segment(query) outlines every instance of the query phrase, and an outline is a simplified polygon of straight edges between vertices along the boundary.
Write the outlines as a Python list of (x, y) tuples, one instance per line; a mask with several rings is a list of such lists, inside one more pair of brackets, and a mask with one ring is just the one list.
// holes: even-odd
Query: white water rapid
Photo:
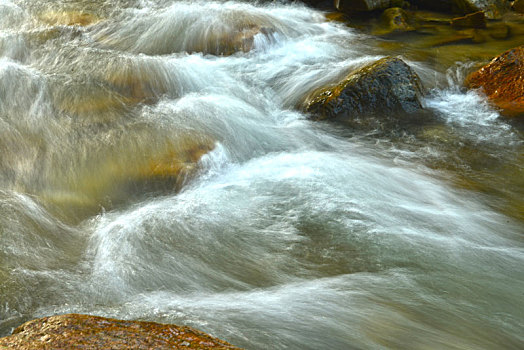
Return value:
[[(388, 54), (371, 44), (374, 39), (336, 22), (328, 22), (323, 13), (295, 3), (140, 0), (90, 1), (0, 0), (0, 337), (29, 318), (72, 312), (189, 325), (248, 349), (519, 349), (524, 343), (524, 223), (500, 211), (490, 193), (453, 185), (451, 167), (428, 167), (428, 159), (442, 159), (449, 149), (421, 141), (420, 130), (361, 131), (306, 119), (299, 106), (309, 93), (354, 69)], [(435, 129), (447, 138), (509, 162), (522, 145), (522, 136), (479, 96), (457, 88), (452, 67), (447, 76), (420, 62), (409, 62), (431, 90), (424, 104), (442, 121)]]

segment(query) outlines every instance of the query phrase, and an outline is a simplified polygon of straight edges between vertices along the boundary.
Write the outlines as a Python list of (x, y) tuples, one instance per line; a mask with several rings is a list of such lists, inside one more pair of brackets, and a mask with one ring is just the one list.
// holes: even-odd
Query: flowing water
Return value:
[(391, 53), (366, 34), (326, 19), (323, 13), (295, 4), (147, 0), (79, 1), (0, 0), (0, 335), (6, 335), (23, 321), (46, 315), (71, 312), (190, 325), (249, 349), (518, 349), (524, 344), (524, 203), (524, 150), (521, 125), (503, 120), (479, 93), (461, 90), (460, 81), (474, 62), (439, 67), (407, 58), (430, 90), (424, 104), (437, 118), (429, 124), (406, 126), (384, 122), (347, 126), (309, 121), (299, 108), (310, 92), (369, 62)]

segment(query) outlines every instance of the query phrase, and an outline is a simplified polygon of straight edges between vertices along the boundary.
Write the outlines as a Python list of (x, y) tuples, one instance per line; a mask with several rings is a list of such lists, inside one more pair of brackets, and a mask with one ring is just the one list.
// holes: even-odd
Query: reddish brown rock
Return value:
[(152, 322), (126, 321), (94, 316), (75, 314), (69, 314), (42, 318), (27, 322), (16, 329), (11, 336), (0, 338), (0, 349), (129, 349), (240, 349), (228, 343), (191, 328), (182, 326), (162, 324)]
[(489, 100), (497, 106), (502, 109), (502, 113), (507, 116), (524, 116), (524, 45), (507, 51), (495, 58), (488, 64), (477, 71), (472, 73), (466, 78), (465, 85), (469, 88), (482, 88)]

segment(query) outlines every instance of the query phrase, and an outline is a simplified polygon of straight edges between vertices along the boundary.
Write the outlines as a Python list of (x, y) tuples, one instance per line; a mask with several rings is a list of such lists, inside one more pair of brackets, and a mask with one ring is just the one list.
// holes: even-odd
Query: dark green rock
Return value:
[(307, 102), (305, 108), (312, 118), (317, 120), (328, 119), (349, 120), (353, 118), (369, 116), (387, 116), (391, 115), (400, 116), (408, 114), (413, 114), (423, 109), (421, 102), (423, 91), (419, 77), (405, 62), (398, 58), (386, 57), (374, 63), (352, 72), (336, 85), (319, 91)]

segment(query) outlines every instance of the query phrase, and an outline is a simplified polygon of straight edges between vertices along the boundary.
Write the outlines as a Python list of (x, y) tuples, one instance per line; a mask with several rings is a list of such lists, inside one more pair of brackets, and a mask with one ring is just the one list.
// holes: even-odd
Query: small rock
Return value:
[(384, 11), (381, 17), (381, 24), (378, 30), (373, 34), (378, 35), (384, 35), (393, 33), (406, 32), (412, 31), (416, 30), (412, 18), (407, 11), (397, 7), (393, 7), (395, 8), (390, 8)]
[(208, 347), (215, 347), (216, 344), (212, 342), (205, 342), (201, 341), (200, 343), (199, 341), (199, 345), (200, 345)]
[(45, 342), (47, 342), (51, 340), (51, 336), (48, 334), (44, 335), (44, 336), (40, 338), (40, 341)]

